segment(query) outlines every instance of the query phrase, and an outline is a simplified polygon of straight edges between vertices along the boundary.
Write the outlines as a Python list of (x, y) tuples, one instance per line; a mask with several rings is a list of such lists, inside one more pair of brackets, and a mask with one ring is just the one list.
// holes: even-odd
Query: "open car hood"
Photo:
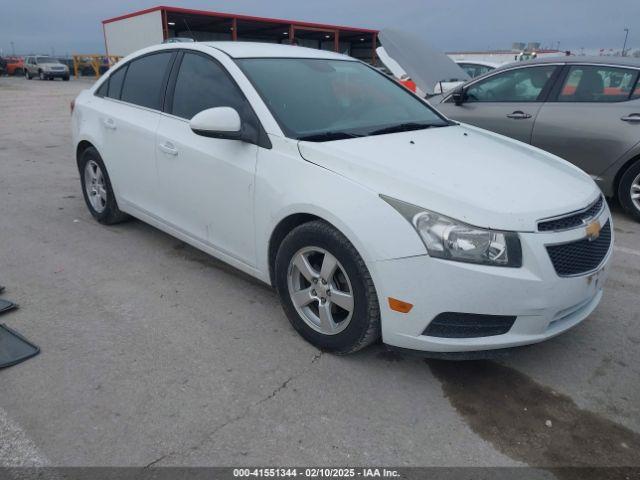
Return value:
[(421, 90), (429, 94), (439, 93), (442, 91), (438, 83), (462, 82), (471, 78), (456, 63), (443, 53), (433, 50), (420, 38), (414, 34), (392, 29), (384, 29), (380, 32), (379, 39), (384, 48), (381, 54), (378, 48), (379, 58), (396, 77), (400, 78), (405, 71)]

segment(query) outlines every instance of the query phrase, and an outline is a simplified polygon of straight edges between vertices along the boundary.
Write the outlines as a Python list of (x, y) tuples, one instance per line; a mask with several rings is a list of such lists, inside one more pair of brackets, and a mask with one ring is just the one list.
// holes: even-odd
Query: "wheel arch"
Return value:
[(80, 159), (83, 152), (89, 148), (96, 148), (94, 144), (89, 141), (85, 139), (84, 139), (80, 141), (79, 142), (76, 148), (76, 162), (79, 169), (80, 167)]
[(615, 198), (619, 198), (619, 193), (620, 185), (622, 178), (629, 168), (631, 168), (636, 162), (640, 162), (640, 152), (636, 152), (635, 156), (634, 156), (629, 159), (623, 164), (621, 168), (619, 168), (614, 178), (613, 186), (614, 192), (613, 190), (613, 195)]
[(275, 262), (277, 253), (282, 242), (290, 231), (303, 224), (318, 220), (327, 222), (322, 218), (314, 214), (308, 213), (293, 213), (280, 220), (273, 229), (270, 236), (268, 244), (268, 257), (269, 281), (273, 287), (275, 284)]

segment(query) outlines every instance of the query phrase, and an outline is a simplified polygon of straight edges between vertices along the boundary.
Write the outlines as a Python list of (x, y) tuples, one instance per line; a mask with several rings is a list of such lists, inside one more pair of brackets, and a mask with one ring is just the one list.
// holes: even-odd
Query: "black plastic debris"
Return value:
[(18, 364), (23, 361), (35, 356), (40, 352), (40, 348), (26, 339), (21, 335), (3, 324), (0, 324), (0, 369)]
[(0, 314), (1, 314), (14, 309), (17, 308), (17, 304), (8, 300), (0, 299)]

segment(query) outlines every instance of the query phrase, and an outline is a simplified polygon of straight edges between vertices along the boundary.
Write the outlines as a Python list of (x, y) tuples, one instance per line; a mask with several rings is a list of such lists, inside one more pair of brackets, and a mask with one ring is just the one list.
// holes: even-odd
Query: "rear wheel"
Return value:
[(348, 354), (361, 349), (374, 342), (380, 336), (380, 315), (376, 291), (366, 265), (355, 248), (344, 235), (325, 222), (315, 221), (298, 226), (286, 236), (277, 253), (275, 271), (276, 286), (285, 312), (294, 328), (308, 341), (320, 349), (339, 354)]
[(618, 193), (618, 197), (621, 204), (627, 212), (633, 216), (638, 221), (640, 221), (640, 160), (638, 160), (627, 169), (621, 178)]
[(127, 219), (127, 215), (119, 210), (107, 171), (99, 154), (95, 148), (89, 146), (81, 155), (79, 167), (84, 199), (91, 214), (99, 222), (105, 224), (113, 224), (121, 222)]

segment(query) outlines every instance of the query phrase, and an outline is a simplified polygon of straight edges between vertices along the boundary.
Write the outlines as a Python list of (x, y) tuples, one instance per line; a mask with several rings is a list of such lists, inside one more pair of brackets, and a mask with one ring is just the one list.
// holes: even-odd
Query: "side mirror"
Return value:
[(452, 94), (452, 98), (456, 106), (459, 106), (463, 104), (465, 99), (465, 95), (464, 88), (461, 86), (457, 87), (456, 87)]
[(190, 127), (194, 133), (203, 136), (215, 138), (239, 140), (242, 139), (242, 123), (239, 115), (237, 111), (230, 107), (215, 107), (200, 112), (193, 117), (190, 122)]

